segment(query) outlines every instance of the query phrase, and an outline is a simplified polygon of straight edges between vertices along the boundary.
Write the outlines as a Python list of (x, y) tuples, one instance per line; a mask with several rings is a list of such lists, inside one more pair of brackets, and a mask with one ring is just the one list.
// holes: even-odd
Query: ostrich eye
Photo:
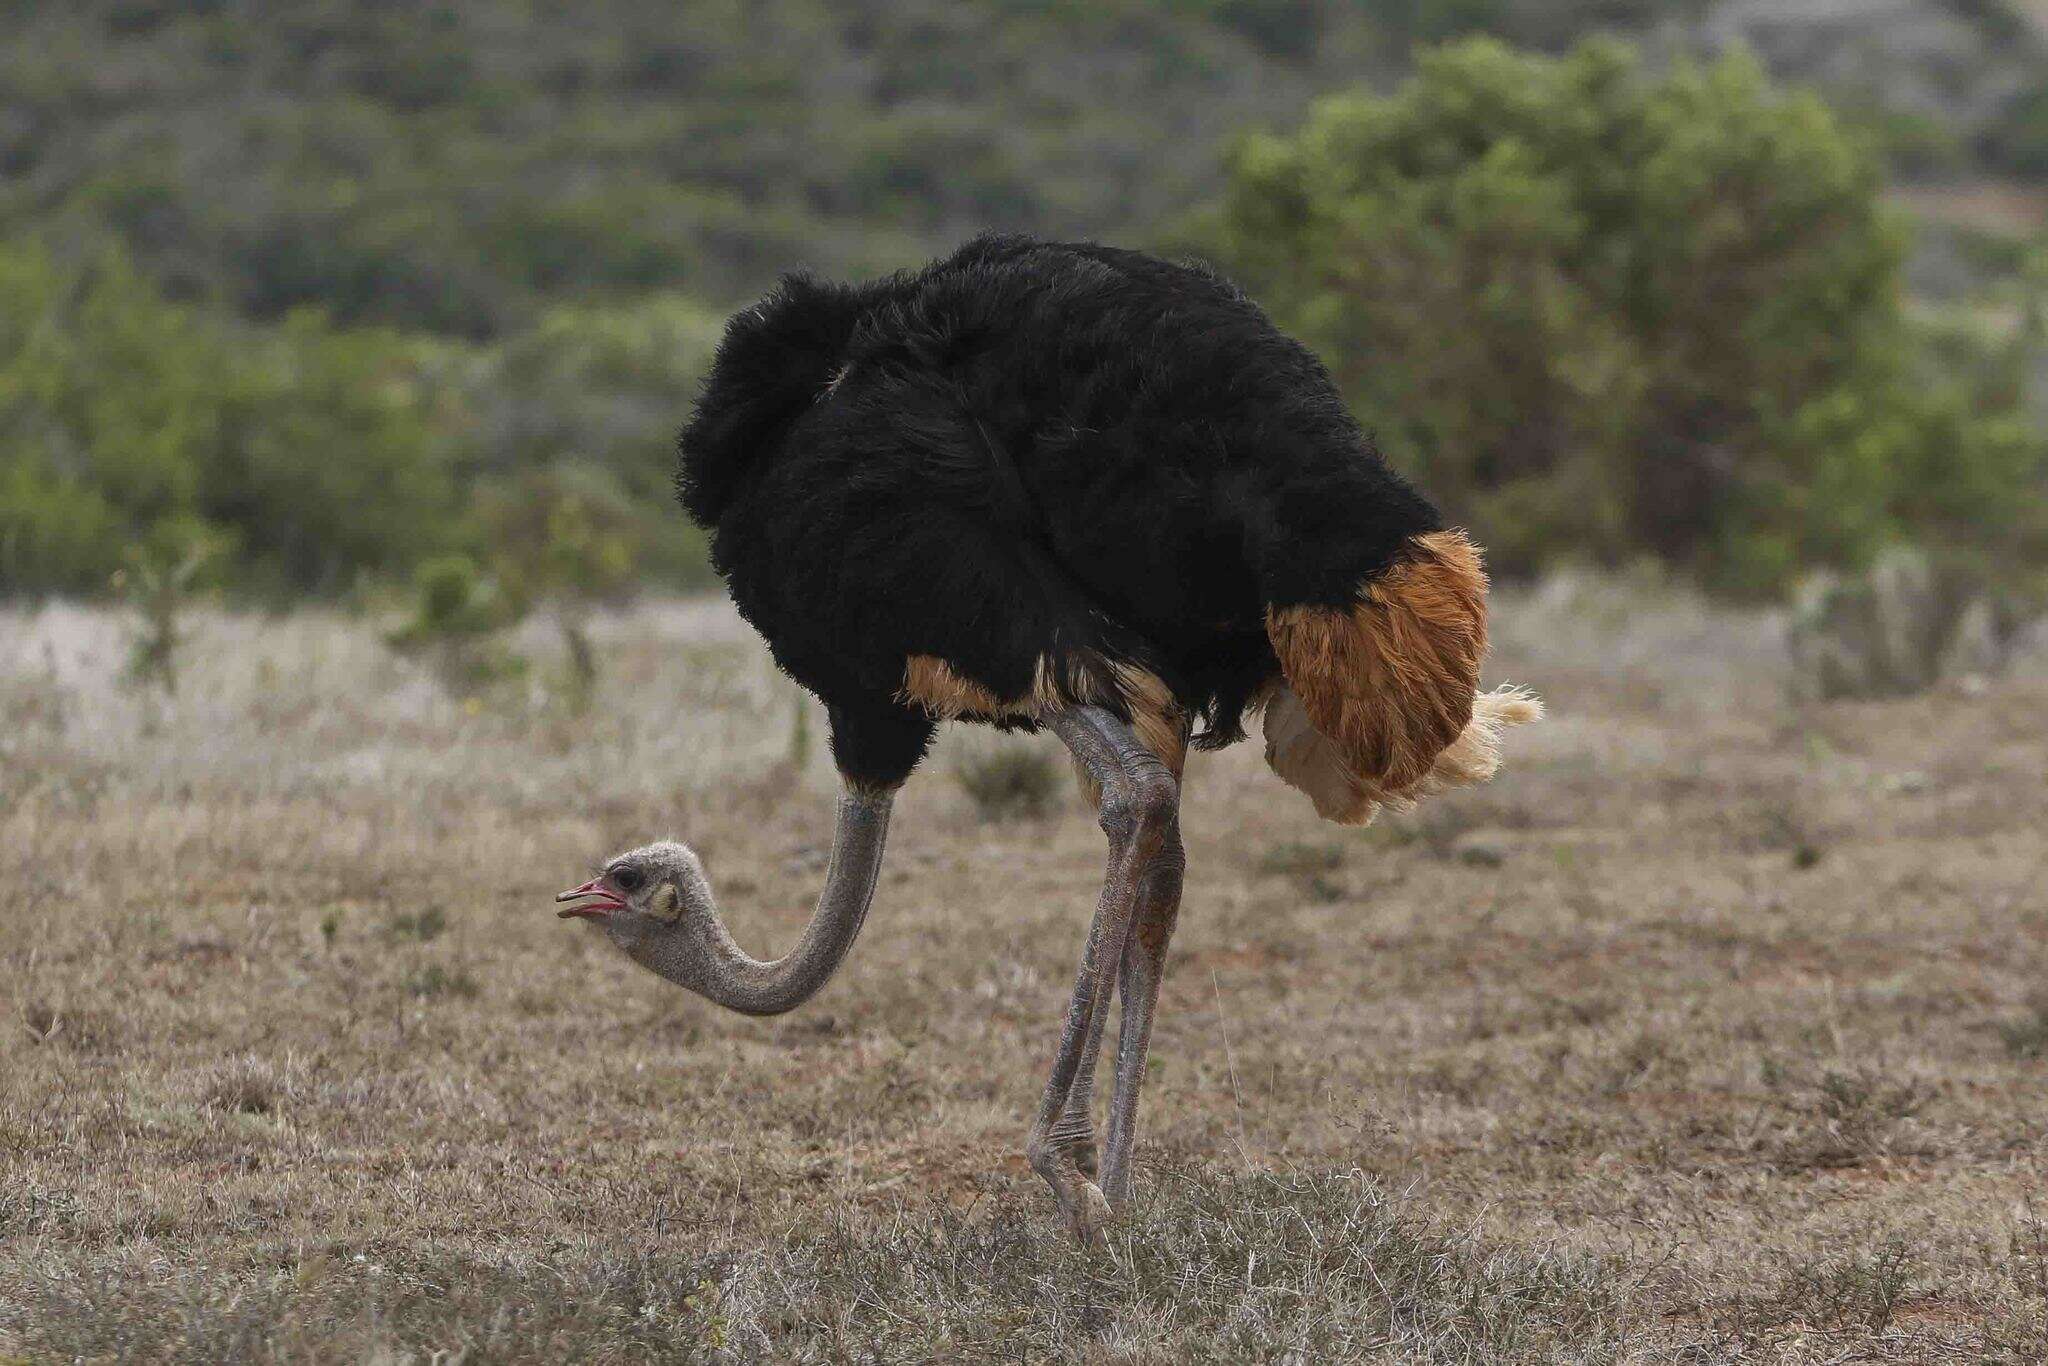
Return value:
[(625, 866), (612, 872), (612, 881), (626, 893), (638, 892), (646, 883), (646, 874), (637, 867)]

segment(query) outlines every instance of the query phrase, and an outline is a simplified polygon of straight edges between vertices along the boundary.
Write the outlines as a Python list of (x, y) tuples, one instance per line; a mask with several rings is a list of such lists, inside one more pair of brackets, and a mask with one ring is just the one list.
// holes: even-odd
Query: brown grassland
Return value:
[(2048, 1357), (2048, 666), (1908, 701), (1799, 707), (1786, 700), (1776, 623), (1647, 588), (1567, 579), (1499, 599), (1493, 676), (1536, 686), (1552, 719), (1514, 735), (1501, 779), (1358, 833), (1321, 825), (1248, 746), (1191, 760), (1184, 823), (1192, 872), (1156, 1037), (1134, 1210), (1099, 1257), (1071, 1247), (1021, 1153), (1102, 869), (1102, 838), (1065, 783), (1050, 812), (983, 820), (959, 777), (971, 756), (1055, 747), (956, 729), (903, 797), (876, 910), (843, 975), (811, 1006), (775, 1022), (730, 1017), (634, 968), (549, 900), (606, 853), (669, 832), (698, 846), (749, 948), (789, 944), (821, 877), (833, 778), (820, 746), (795, 737), (796, 693), (722, 603), (649, 604), (593, 622), (606, 670), (587, 716), (549, 700), (547, 637), (532, 637), (537, 672), (508, 695), (466, 704), (379, 645), (375, 624), (326, 613), (199, 616), (175, 699), (120, 684), (121, 618), (71, 606), (0, 618), (0, 1360), (822, 1360), (2039, 1361)]

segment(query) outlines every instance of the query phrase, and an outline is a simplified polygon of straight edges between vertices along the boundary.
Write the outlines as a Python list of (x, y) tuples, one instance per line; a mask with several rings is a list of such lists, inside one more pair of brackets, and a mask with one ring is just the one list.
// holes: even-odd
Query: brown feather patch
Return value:
[[(906, 662), (904, 685), (899, 695), (902, 700), (915, 703), (936, 719), (956, 719), (963, 716), (1033, 715), (1038, 707), (1035, 697), (1006, 700), (998, 698), (984, 686), (961, 676), (944, 660), (932, 655), (912, 655)], [(1042, 666), (1038, 673), (1039, 683), (1043, 683), (1045, 675)]]
[[(1358, 599), (1350, 608), (1297, 607), (1272, 609), (1267, 613), (1267, 632), (1307, 724), (1329, 745), (1357, 790), (1347, 800), (1330, 799), (1331, 819), (1369, 820), (1373, 803), (1400, 799), (1429, 780), (1438, 757), (1455, 743), (1473, 720), (1480, 667), (1486, 648), (1486, 579), (1477, 547), (1460, 531), (1447, 531), (1414, 538), (1392, 568), (1361, 587)], [(1312, 748), (1305, 736), (1289, 737), (1302, 755)], [(1274, 718), (1269, 707), (1269, 750)]]
[[(1054, 711), (1078, 705), (1109, 705), (1125, 711), (1140, 742), (1153, 752), (1177, 779), (1182, 775), (1189, 730), (1187, 718), (1164, 681), (1149, 671), (1117, 660), (1106, 661), (1116, 697), (1074, 696), (1058, 680), (1063, 677), (1084, 678), (1092, 675), (1084, 671), (1057, 669), (1049, 658), (1039, 658), (1030, 692), (1017, 698), (1000, 698), (985, 686), (963, 676), (944, 660), (928, 654), (908, 657), (900, 699), (921, 707), (937, 719), (1014, 717), (1040, 719)], [(1091, 779), (1081, 783), (1093, 804), (1100, 804)]]
[(1164, 681), (1150, 671), (1112, 660), (1110, 668), (1139, 740), (1157, 756), (1178, 781), (1182, 775), (1189, 732), (1187, 719)]

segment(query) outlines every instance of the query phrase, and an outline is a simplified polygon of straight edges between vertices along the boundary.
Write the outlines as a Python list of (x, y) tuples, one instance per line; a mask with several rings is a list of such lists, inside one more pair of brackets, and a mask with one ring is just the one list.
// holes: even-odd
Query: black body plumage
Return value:
[(677, 491), (689, 514), (712, 534), (712, 560), (781, 667), (828, 704), (839, 767), (861, 784), (900, 783), (923, 755), (934, 723), (903, 691), (907, 659), (932, 655), (999, 698), (1029, 694), (1042, 659), (1076, 672), (1128, 661), (1159, 676), (1214, 746), (1239, 737), (1246, 700), (1280, 670), (1264, 624), (1269, 607), (1348, 605), (1412, 538), (1442, 528), (1436, 509), (1383, 462), (1345, 408), (1324, 367), (1231, 284), (1210, 271), (1115, 248), (983, 236), (930, 267), (855, 286), (787, 276), (767, 299), (732, 318), (681, 444)]

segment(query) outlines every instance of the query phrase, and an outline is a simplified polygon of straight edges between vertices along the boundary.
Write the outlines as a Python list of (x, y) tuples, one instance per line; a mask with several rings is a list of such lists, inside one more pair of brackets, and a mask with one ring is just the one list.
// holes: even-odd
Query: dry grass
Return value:
[(632, 968), (548, 902), (602, 854), (671, 831), (696, 843), (755, 949), (788, 943), (820, 878), (832, 779), (819, 747), (792, 743), (790, 691), (722, 605), (654, 606), (592, 625), (608, 671), (587, 717), (532, 694), (467, 707), (382, 650), (372, 625), (318, 614), (203, 619), (175, 702), (121, 690), (119, 622), (72, 608), (0, 620), (0, 1356), (77, 1359), (857, 1360), (2038, 1361), (2048, 1350), (2048, 1197), (2042, 1194), (2048, 1039), (2048, 680), (2037, 665), (1981, 695), (1792, 710), (1782, 699), (1774, 624), (1611, 586), (1567, 582), (1501, 605), (1496, 672), (1542, 689), (1554, 719), (1516, 736), (1501, 780), (1365, 832), (1334, 831), (1264, 771), (1254, 746), (1192, 759), (1185, 826), (1193, 875), (1158, 1027), (1136, 1212), (1103, 1259), (1069, 1249), (1020, 1154), (1101, 867), (1100, 838), (1064, 787), (1052, 819), (985, 823), (946, 772), (961, 738), (903, 798), (876, 912), (844, 976), (804, 1012), (765, 1024), (724, 1015)]

